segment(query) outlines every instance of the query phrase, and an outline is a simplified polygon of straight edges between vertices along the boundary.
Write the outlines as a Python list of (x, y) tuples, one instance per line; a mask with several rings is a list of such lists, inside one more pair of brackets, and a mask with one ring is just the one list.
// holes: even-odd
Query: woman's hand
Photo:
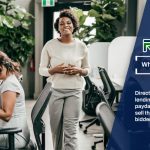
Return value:
[(64, 69), (64, 73), (68, 75), (73, 75), (80, 74), (81, 70), (80, 68), (76, 67), (68, 67)]
[(69, 75), (73, 75), (80, 74), (82, 73), (83, 69), (75, 66), (73, 65), (69, 65), (67, 66), (69, 67), (65, 68), (64, 69), (65, 74)]
[(63, 71), (68, 67), (63, 64), (65, 63), (63, 63), (61, 64), (49, 69), (49, 73), (52, 75), (56, 73), (62, 74), (66, 73)]
[(75, 65), (71, 65), (65, 66), (63, 62), (62, 64), (61, 64), (49, 69), (49, 73), (52, 75), (56, 73), (63, 74), (71, 75), (75, 75), (80, 74), (78, 75), (85, 76), (87, 74), (87, 70), (85, 69), (79, 68), (81, 67), (76, 67)]

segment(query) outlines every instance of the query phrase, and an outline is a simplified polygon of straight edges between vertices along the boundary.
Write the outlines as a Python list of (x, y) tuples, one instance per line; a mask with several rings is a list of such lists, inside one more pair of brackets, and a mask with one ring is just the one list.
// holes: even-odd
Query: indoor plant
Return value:
[[(116, 37), (117, 33), (117, 26), (118, 22), (122, 21), (125, 15), (125, 4), (123, 0), (92, 0), (91, 4), (91, 8), (88, 13), (88, 14), (85, 15), (81, 9), (73, 8), (72, 9), (77, 15), (77, 17), (79, 20), (80, 25), (78, 33), (75, 35), (79, 38), (83, 40), (86, 44), (95, 42), (99, 41), (104, 42), (109, 42), (113, 40)], [(85, 20), (86, 22), (87, 17), (94, 17), (95, 21), (91, 26), (89, 25), (85, 25)], [(93, 34), (93, 30), (95, 30), (95, 34)]]
[(16, 5), (14, 0), (0, 0), (0, 50), (4, 51), (7, 55), (15, 61), (21, 62), (19, 63), (23, 66), (31, 55), (33, 51), (33, 47), (34, 43), (33, 36), (32, 36), (30, 28), (31, 20), (34, 17), (24, 9)]

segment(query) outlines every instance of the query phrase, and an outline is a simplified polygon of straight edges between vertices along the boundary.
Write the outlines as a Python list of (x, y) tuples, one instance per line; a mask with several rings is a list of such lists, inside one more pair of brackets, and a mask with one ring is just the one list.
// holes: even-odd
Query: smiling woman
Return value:
[(89, 72), (88, 54), (88, 50), (85, 44), (79, 40), (74, 38), (73, 34), (77, 31), (78, 27), (78, 22), (71, 10), (67, 9), (60, 12), (60, 14), (55, 23), (54, 26), (56, 30), (60, 36), (47, 42), (44, 47), (41, 54), (41, 60), (39, 70), (40, 75), (48, 77), (47, 82), (52, 82), (52, 95), (50, 101), (49, 107), (50, 113), (50, 121), (53, 138), (54, 146), (54, 150), (61, 150), (62, 148), (66, 150), (78, 150), (77, 137), (77, 126), (79, 117), (79, 113), (81, 109), (82, 97), (82, 90), (84, 86), (84, 81), (83, 76), (86, 76)]

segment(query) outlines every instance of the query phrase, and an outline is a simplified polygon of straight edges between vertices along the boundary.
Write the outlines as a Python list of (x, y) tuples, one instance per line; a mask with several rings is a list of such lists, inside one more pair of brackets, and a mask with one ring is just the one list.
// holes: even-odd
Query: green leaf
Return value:
[(117, 18), (112, 16), (113, 15), (107, 14), (103, 14), (102, 17), (104, 20), (115, 20)]
[(87, 16), (84, 15), (80, 17), (79, 20), (80, 25), (83, 25), (84, 24), (87, 17)]
[(94, 37), (95, 38), (90, 38), (88, 41), (88, 43), (91, 43), (98, 42), (98, 39)]
[(8, 16), (5, 16), (3, 19), (3, 24), (7, 26), (9, 28), (13, 28), (14, 26), (14, 19)]
[(99, 17), (100, 16), (98, 12), (96, 10), (92, 9), (88, 12), (88, 15), (91, 17)]
[(84, 15), (82, 10), (77, 8), (78, 7), (70, 7), (70, 8), (74, 14), (78, 19), (82, 16)]
[(0, 16), (0, 26), (3, 26), (3, 22), (4, 18), (1, 14)]
[(24, 14), (19, 12), (16, 10), (15, 11), (13, 15), (15, 18), (20, 20), (24, 18), (25, 15)]
[(22, 21), (21, 24), (22, 22), (22, 26), (23, 28), (28, 30), (29, 29), (29, 25), (27, 21)]

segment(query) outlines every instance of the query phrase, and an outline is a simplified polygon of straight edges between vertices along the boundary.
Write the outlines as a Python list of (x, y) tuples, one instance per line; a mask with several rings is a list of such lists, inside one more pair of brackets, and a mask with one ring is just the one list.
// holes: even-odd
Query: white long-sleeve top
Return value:
[(56, 89), (83, 89), (84, 85), (84, 80), (82, 76), (78, 75), (71, 75), (61, 74), (55, 73), (54, 75), (50, 75), (48, 71), (48, 70), (51, 66), (52, 68), (63, 63), (64, 63), (64, 65), (68, 66), (69, 64), (74, 65), (77, 67), (80, 67), (85, 69), (89, 72), (88, 54), (88, 50), (85, 44), (79, 40), (78, 39), (74, 39), (74, 41), (68, 44), (63, 43), (61, 42), (57, 39), (53, 39), (49, 41), (48, 41), (43, 48), (41, 54), (41, 58), (40, 62), (39, 71), (40, 75), (48, 77), (47, 80), (47, 82), (51, 82), (52, 83), (52, 87)]

